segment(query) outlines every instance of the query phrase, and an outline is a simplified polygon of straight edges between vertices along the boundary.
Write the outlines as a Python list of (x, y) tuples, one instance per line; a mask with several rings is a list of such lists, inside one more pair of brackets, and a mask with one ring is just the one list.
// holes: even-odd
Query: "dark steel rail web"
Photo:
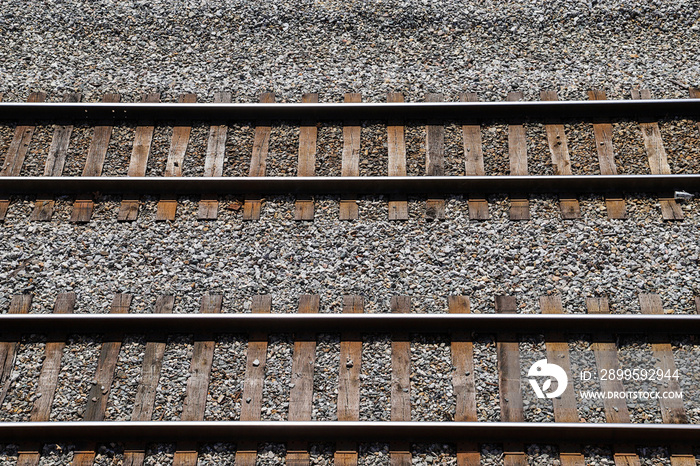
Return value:
[(678, 191), (700, 192), (700, 175), (646, 175), (526, 176), (422, 176), (400, 177), (378, 176), (356, 177), (122, 177), (42, 177), (38, 176), (0, 177), (0, 194), (35, 194), (39, 192), (52, 195), (78, 194), (88, 192), (107, 194), (220, 194), (244, 194), (252, 192), (268, 194), (318, 194), (333, 195), (352, 193), (363, 195), (376, 194), (452, 194), (525, 192), (533, 194), (562, 193), (602, 193), (617, 192), (670, 193)]
[(487, 121), (508, 119), (565, 120), (634, 118), (695, 117), (700, 115), (700, 99), (667, 99), (663, 100), (536, 101), (476, 102), (360, 103), (321, 103), (317, 104), (289, 103), (222, 104), (218, 103), (16, 103), (0, 103), (0, 121), (33, 120), (37, 121), (68, 120), (79, 122), (112, 120), (121, 121), (153, 120), (158, 121), (239, 121), (262, 120), (292, 121), (385, 120), (400, 118), (404, 120), (422, 121), (426, 120)]

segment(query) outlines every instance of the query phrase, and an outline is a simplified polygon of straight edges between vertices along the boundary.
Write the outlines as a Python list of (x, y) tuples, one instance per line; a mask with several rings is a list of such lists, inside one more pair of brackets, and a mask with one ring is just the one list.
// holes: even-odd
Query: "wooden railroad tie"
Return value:
[[(89, 177), (97, 177), (101, 176), (106, 155), (112, 133), (113, 126), (103, 121), (102, 124), (94, 127), (92, 139), (88, 151), (82, 176)], [(90, 221), (93, 213), (94, 205), (94, 199), (92, 194), (83, 194), (77, 196), (73, 206), (73, 210), (69, 221), (75, 223), (86, 223)], [(103, 98), (103, 102), (108, 103), (121, 101), (119, 94), (106, 94)]]
[[(221, 177), (223, 174), (228, 126), (221, 122), (221, 124), (211, 124), (207, 145), (204, 172), (204, 177)], [(216, 220), (218, 216), (218, 208), (219, 204), (218, 197), (214, 194), (203, 195), (199, 204), (198, 219), (205, 220)], [(214, 103), (231, 103), (231, 92), (220, 92), (215, 94), (214, 99)]]
[[(266, 366), (268, 343), (268, 333), (257, 332), (249, 334), (249, 341), (246, 359), (246, 367), (244, 385), (242, 397), (240, 421), (259, 421), (261, 417), (261, 412)], [(240, 442), (237, 448), (235, 459), (236, 464), (247, 466), (255, 466), (257, 457), (257, 445), (249, 442)], [(267, 295), (258, 295), (253, 298), (251, 312), (256, 313), (271, 313), (271, 297)]]
[[(14, 134), (0, 172), (0, 176), (19, 176), (36, 127), (26, 122), (21, 122), (27, 124), (18, 124), (15, 128)], [(9, 205), (9, 196), (6, 200), (0, 194), (0, 221), (4, 221)], [(42, 92), (31, 92), (28, 97), (27, 102), (44, 102), (46, 95)], [(2, 96), (0, 96), (0, 101), (2, 100)]]
[[(128, 169), (127, 175), (133, 177), (141, 177), (146, 176), (147, 166), (153, 139), (155, 127), (153, 121), (142, 121), (136, 128), (132, 152)], [(118, 215), (118, 221), (136, 221), (139, 209), (139, 200), (137, 196), (127, 193), (123, 196)], [(146, 103), (156, 103), (160, 101), (160, 93), (152, 93), (141, 96), (141, 102)]]
[[(181, 416), (182, 421), (203, 421), (211, 371), (213, 361), (215, 345), (213, 338), (213, 332), (201, 334), (196, 334), (189, 371), (191, 375), (187, 382), (186, 393)], [(190, 442), (182, 444), (178, 444), (173, 461), (174, 466), (197, 466), (197, 445)], [(219, 295), (206, 295), (202, 298), (200, 313), (208, 314), (221, 312), (223, 297)]]
[[(402, 120), (398, 119), (387, 122), (387, 128), (388, 160), (388, 176), (406, 176), (406, 160), (405, 129)], [(408, 220), (408, 205), (406, 195), (390, 195), (388, 204), (389, 212), (388, 216), (389, 220)], [(387, 102), (391, 103), (404, 102), (404, 97), (402, 93), (389, 93), (387, 97)]]
[[(639, 123), (644, 142), (645, 149), (647, 154), (651, 172), (654, 175), (658, 175), (671, 174), (671, 172), (658, 123), (654, 121), (642, 121)], [(659, 199), (663, 220), (683, 220), (683, 215), (681, 209), (675, 200), (672, 193), (669, 193)], [(645, 89), (641, 90), (637, 89), (632, 89), (632, 98), (636, 100), (644, 99), (648, 100), (652, 98), (649, 90)]]
[[(161, 375), (161, 371), (166, 347), (165, 335), (156, 333), (151, 335), (146, 343), (141, 373), (141, 380), (137, 388), (134, 405), (131, 416), (131, 421), (148, 421), (152, 420), (157, 389)], [(124, 466), (142, 466), (145, 460), (146, 448), (146, 443), (131, 443), (124, 446)], [(174, 303), (174, 297), (167, 295), (157, 298), (154, 313), (159, 314), (172, 314)]]
[[(567, 139), (563, 123), (545, 124), (547, 140), (551, 155), (552, 163), (555, 175), (572, 175), (571, 164), (568, 148)], [(570, 194), (559, 194), (560, 204), (560, 208), (563, 219), (577, 219), (581, 217), (580, 208), (578, 200), (574, 195)], [(541, 99), (544, 101), (557, 101), (558, 97), (556, 91), (541, 91)]]
[[(359, 333), (345, 332), (341, 334), (337, 405), (338, 421), (359, 421), (360, 387), (360, 381), (362, 354), (362, 339)], [(336, 445), (336, 451), (334, 457), (334, 463), (340, 466), (356, 466), (358, 461), (358, 446), (355, 442), (339, 441)], [(343, 313), (359, 314), (364, 312), (364, 301), (361, 296), (353, 295), (343, 297)]]
[[(297, 175), (303, 177), (310, 177), (315, 176), (317, 141), (318, 130), (315, 122), (311, 121), (302, 122), (299, 135), (298, 164), (298, 168)], [(309, 196), (297, 196), (295, 207), (294, 219), (298, 221), (313, 221), (314, 217), (314, 205), (313, 198)], [(318, 94), (314, 93), (303, 94), (302, 103), (318, 103)]]
[[(343, 128), (343, 144), (342, 155), (341, 176), (351, 176), (355, 177), (360, 176), (359, 167), (359, 158), (361, 143), (361, 127), (358, 121), (348, 121)], [(358, 220), (358, 202), (355, 195), (350, 194), (341, 196), (339, 208), (339, 220)], [(357, 93), (345, 93), (344, 100), (345, 103), (361, 103), (361, 94)]]
[[(37, 384), (37, 392), (43, 395), (35, 400), (30, 417), (30, 422), (44, 422), (49, 421), (51, 408), (57, 386), (63, 352), (66, 342), (55, 338), (45, 344), (45, 356)], [(17, 464), (23, 466), (38, 466), (40, 459), (40, 452), (43, 446), (38, 444), (20, 445)], [(54, 313), (63, 314), (73, 312), (76, 299), (75, 293), (58, 294), (54, 308)]]
[[(593, 124), (594, 133), (600, 168), (601, 175), (617, 175), (617, 170), (612, 142), (612, 132), (613, 128), (611, 122), (599, 122)], [(626, 219), (626, 206), (621, 194), (617, 193), (615, 194), (608, 194), (605, 199), (608, 215), (612, 219)], [(606, 100), (606, 96), (605, 91), (599, 90), (592, 90), (588, 92), (589, 100)]]
[[(445, 176), (444, 160), (445, 132), (444, 122), (440, 121), (432, 121), (426, 127), (426, 176)], [(425, 210), (425, 218), (429, 220), (445, 220), (445, 202), (444, 197), (436, 194), (428, 195)], [(442, 94), (435, 94), (431, 93), (426, 95), (426, 102), (442, 102), (444, 99)]]
[[(467, 176), (485, 176), (481, 131), (481, 126), (477, 124), (465, 124), (462, 126), (463, 140), (463, 146), (465, 161), (465, 172)], [(489, 209), (488, 202), (484, 194), (471, 194), (468, 201), (469, 217), (473, 220), (489, 220)], [(460, 101), (467, 102), (478, 102), (477, 93), (464, 93), (460, 95)]]
[[(271, 132), (271, 122), (267, 121), (260, 121), (255, 128), (254, 140), (249, 171), (249, 177), (261, 177), (266, 176), (267, 157), (269, 148), (269, 143)], [(251, 194), (245, 196), (243, 211), (243, 220), (260, 220), (262, 198), (261, 194)], [(272, 93), (263, 93), (260, 97), (260, 103), (274, 103), (276, 96)]]
[[(164, 176), (169, 177), (178, 177), (182, 176), (184, 162), (186, 154), (192, 127), (187, 125), (178, 125), (173, 128), (171, 143), (166, 165)], [(177, 200), (175, 196), (169, 195), (162, 195), (158, 204), (156, 216), (156, 221), (174, 221), (177, 209)], [(177, 101), (180, 103), (192, 103), (196, 102), (196, 94), (182, 94)]]
[[(527, 148), (527, 143), (525, 129), (523, 122), (519, 120), (512, 120), (508, 126), (508, 144), (510, 168), (510, 176), (528, 176)], [(529, 204), (529, 200), (526, 195), (522, 194), (511, 194), (510, 220), (530, 220)], [(522, 92), (508, 92), (507, 101), (517, 101), (522, 100), (523, 96)]]
[[(51, 176), (55, 177), (62, 176), (66, 160), (70, 139), (73, 129), (71, 122), (64, 122), (67, 124), (54, 125), (54, 131), (51, 144), (49, 148), (44, 171), (44, 176)], [(55, 204), (54, 199), (39, 193), (32, 213), (30, 219), (38, 221), (50, 221), (52, 217)], [(75, 102), (80, 102), (82, 96), (78, 93), (68, 93), (64, 95), (63, 101), (68, 103)]]

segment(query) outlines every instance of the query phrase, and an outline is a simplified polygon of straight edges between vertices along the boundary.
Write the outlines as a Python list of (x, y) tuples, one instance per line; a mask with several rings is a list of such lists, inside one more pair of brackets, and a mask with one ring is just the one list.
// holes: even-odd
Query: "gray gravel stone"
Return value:
[(92, 386), (99, 356), (101, 347), (101, 339), (93, 335), (83, 335), (69, 338), (63, 352), (63, 356), (57, 384), (50, 415), (50, 421), (73, 421), (82, 420), (87, 402), (87, 397)]
[(494, 340), (484, 335), (479, 335), (474, 341), (473, 347), (474, 355), (474, 377), (476, 393), (477, 417), (478, 421), (496, 422), (500, 421), (500, 404), (498, 392), (498, 367), (496, 346)]
[(382, 101), (387, 91), (403, 90), (410, 100), (423, 100), (426, 92), (442, 92), (449, 101), (465, 90), (479, 91), (482, 100), (503, 100), (508, 90), (523, 90), (526, 99), (537, 98), (541, 88), (559, 88), (561, 98), (583, 99), (588, 87), (607, 88), (610, 98), (629, 98), (629, 89), (639, 85), (651, 88), (656, 98), (688, 97), (679, 84), (699, 84), (700, 72), (694, 60), (698, 20), (692, 0), (660, 4), (652, 0), (583, 2), (574, 0), (526, 2), (522, 0), (468, 4), (441, 2), (427, 4), (419, 0), (395, 0), (379, 3), (364, 1), (291, 4), (270, 2), (249, 3), (238, 0), (199, 2), (180, 0), (176, 2), (134, 3), (103, 2), (97, 5), (87, 2), (76, 5), (8, 3), (0, 28), (4, 46), (0, 80), (6, 100), (20, 100), (31, 90), (44, 89), (51, 95), (68, 90), (82, 90), (87, 101), (96, 100), (106, 91), (120, 91), (128, 101), (134, 101), (142, 91), (160, 90), (170, 100), (182, 92), (197, 92), (201, 100), (212, 101), (215, 90), (232, 90), (237, 101), (254, 101), (261, 91), (274, 91), (284, 100), (299, 101), (302, 93), (320, 91), (323, 99), (340, 101), (343, 91), (363, 91), (367, 100)]
[[(618, 354), (621, 369), (645, 369), (650, 370), (656, 369), (656, 359), (653, 355), (651, 346), (643, 336), (637, 335), (619, 339)], [(663, 423), (660, 407), (658, 400), (627, 399), (627, 404), (632, 422), (641, 423)], [(657, 389), (659, 385), (654, 381), (630, 378), (623, 380), (624, 389), (630, 391), (652, 391)]]
[(200, 446), (199, 451), (198, 459), (197, 463), (203, 465), (233, 464), (235, 460), (235, 453), (236, 449), (234, 444), (218, 443), (214, 444), (207, 444)]
[(163, 464), (172, 465), (175, 451), (175, 445), (171, 444), (151, 444), (146, 451), (144, 462), (144, 465), (153, 466), (158, 466)]
[(10, 377), (11, 382), (3, 404), (0, 408), (0, 421), (9, 422), (28, 421), (36, 398), (36, 392), (38, 379), (44, 357), (44, 338), (33, 335), (22, 342), (18, 350)]
[(209, 124), (203, 124), (196, 121), (192, 127), (182, 170), (182, 176), (202, 176), (204, 171), (204, 167), (206, 155), (207, 142), (210, 126)]
[[(337, 407), (340, 359), (340, 340), (339, 335), (325, 334), (319, 334), (317, 340), (316, 355), (314, 375), (314, 386), (312, 419), (322, 421), (333, 421), (338, 420)], [(347, 365), (347, 360), (342, 362)]]
[(391, 341), (389, 335), (372, 335), (363, 337), (363, 356), (360, 378), (360, 421), (390, 421), (391, 391)]
[(638, 123), (622, 122), (613, 124), (613, 137), (612, 142), (615, 153), (615, 158), (618, 174), (651, 174), (649, 163), (647, 160), (643, 142)]
[(206, 406), (205, 420), (240, 420), (240, 414), (246, 366), (247, 337), (239, 335), (230, 335), (223, 337), (218, 337), (216, 342)]
[[(583, 380), (580, 376), (581, 372), (587, 370), (593, 372), (593, 368), (597, 368), (594, 353), (588, 336), (577, 336), (576, 339), (570, 342), (569, 347), (572, 374), (579, 375), (572, 378), (573, 386), (577, 393), (584, 390), (599, 391), (601, 390), (599, 378), (593, 377), (589, 380)], [(577, 407), (579, 418), (583, 419), (587, 422), (597, 422), (602, 423), (606, 422), (605, 412), (603, 400), (591, 399), (583, 399), (577, 396)]]
[(440, 421), (454, 420), (454, 402), (450, 340), (442, 336), (416, 335), (411, 345), (411, 420)]
[(53, 126), (38, 125), (35, 128), (27, 153), (26, 158), (20, 173), (23, 176), (38, 176), (43, 175), (44, 171), (46, 156), (47, 155), (53, 133)]
[(185, 396), (187, 381), (190, 375), (189, 370), (193, 349), (193, 340), (191, 335), (169, 336), (166, 346), (159, 383), (157, 389), (152, 420), (157, 421), (161, 420), (166, 421), (180, 420)]
[(113, 382), (110, 391), (105, 416), (105, 420), (109, 420), (122, 421), (131, 420), (137, 390), (141, 381), (142, 369), (146, 341), (142, 336), (127, 336), (123, 342), (115, 370)]
[(39, 463), (40, 466), (49, 466), (70, 465), (73, 459), (73, 456), (75, 445), (67, 444), (48, 444), (43, 446)]
[(256, 464), (263, 465), (271, 465), (279, 464), (283, 459), (286, 453), (286, 449), (284, 444), (272, 443), (263, 443), (258, 446), (258, 454)]
[[(554, 422), (554, 416), (552, 399), (539, 399), (527, 381), (529, 368), (535, 362), (546, 358), (546, 349), (544, 341), (541, 336), (524, 336), (519, 344), (521, 372), (521, 390), (523, 401), (523, 412), (524, 420), (528, 422)], [(548, 361), (548, 362), (556, 364), (556, 361)]]
[(94, 461), (94, 465), (107, 466), (117, 465), (123, 463), (123, 446), (115, 443), (108, 444), (98, 445)]
[(18, 450), (16, 445), (12, 445), (0, 444), (0, 464), (16, 464), (18, 454)]
[(368, 466), (389, 464), (389, 445), (381, 443), (360, 443), (358, 447), (358, 465), (363, 466), (367, 465)]
[(261, 420), (288, 420), (289, 395), (291, 380), (291, 374), (293, 350), (294, 345), (291, 335), (274, 335), (269, 338), (266, 368), (266, 375), (263, 387), (263, 403), (261, 409)]
[[(94, 131), (91, 126), (83, 124), (78, 124), (74, 126), (67, 152), (63, 173), (64, 176), (81, 176), (87, 156), (87, 149), (92, 139)], [(43, 156), (45, 161), (46, 155)], [(44, 150), (43, 154), (47, 154)]]
[(247, 176), (249, 172), (250, 162), (254, 138), (254, 127), (249, 123), (244, 124), (237, 124), (229, 126), (227, 137), (223, 176)]
[(136, 124), (131, 123), (127, 125), (118, 125), (113, 127), (109, 145), (106, 154), (102, 172), (102, 176), (126, 176), (128, 171), (129, 163), (132, 151), (132, 147), (135, 135)]
[(173, 132), (172, 125), (156, 125), (154, 129), (154, 133), (152, 141), (151, 150), (148, 161), (146, 175), (149, 176), (163, 176), (165, 170)]
[(414, 444), (412, 447), (412, 464), (423, 465), (441, 465), (445, 464), (450, 465), (456, 465), (457, 463), (456, 452), (453, 446), (445, 444)]

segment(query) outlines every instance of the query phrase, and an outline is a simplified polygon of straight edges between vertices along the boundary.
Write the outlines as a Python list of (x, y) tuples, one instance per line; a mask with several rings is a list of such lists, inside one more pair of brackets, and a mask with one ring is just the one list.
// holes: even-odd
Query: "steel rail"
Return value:
[(0, 422), (0, 438), (5, 443), (32, 441), (51, 442), (92, 441), (99, 442), (169, 442), (192, 441), (209, 442), (241, 440), (265, 442), (302, 441), (320, 442), (340, 440), (366, 442), (388, 442), (397, 440), (421, 443), (432, 442), (525, 442), (549, 444), (572, 442), (579, 444), (618, 444), (623, 443), (653, 445), (676, 444), (700, 444), (700, 425), (684, 424), (579, 423), (473, 422), (406, 422), (362, 421), (358, 422), (328, 421), (295, 422), (287, 421), (160, 421), (140, 422), (118, 421), (83, 422), (62, 422)]
[(543, 120), (560, 119), (568, 120), (634, 118), (661, 118), (666, 116), (693, 117), (700, 115), (700, 99), (667, 99), (661, 100), (550, 101), (482, 102), (357, 103), (321, 103), (315, 104), (293, 103), (233, 103), (229, 104), (213, 103), (24, 103), (11, 102), (0, 103), (0, 119), (5, 121), (20, 120), (58, 120), (85, 121), (115, 120), (124, 121), (152, 120), (159, 121), (212, 121), (282, 120), (287, 121), (314, 120), (319, 121), (360, 120), (387, 120), (399, 118), (405, 120), (463, 120), (476, 121), (507, 120), (518, 118)]
[(535, 176), (479, 176), (345, 177), (118, 177), (0, 177), (0, 194), (34, 194), (38, 193), (60, 195), (94, 192), (106, 194), (178, 194), (182, 195), (205, 194), (243, 194), (252, 192), (266, 194), (316, 194), (333, 195), (349, 193), (358, 194), (430, 194), (507, 193), (511, 192), (542, 193), (593, 193), (624, 192), (665, 193), (682, 190), (692, 192), (700, 192), (700, 174), (682, 175), (629, 175)]
[(355, 314), (254, 314), (232, 313), (228, 314), (0, 314), (0, 335), (11, 333), (43, 333), (60, 332), (83, 333), (124, 332), (140, 333), (155, 332), (184, 333), (202, 332), (227, 333), (254, 332), (258, 331), (283, 333), (304, 331), (321, 332), (340, 332), (347, 331), (371, 333), (404, 332), (424, 333), (477, 332), (481, 333), (510, 332), (525, 334), (537, 334), (553, 332), (601, 334), (658, 333), (683, 334), (687, 335), (700, 333), (700, 315), (662, 315), (628, 314), (600, 315), (576, 314)]

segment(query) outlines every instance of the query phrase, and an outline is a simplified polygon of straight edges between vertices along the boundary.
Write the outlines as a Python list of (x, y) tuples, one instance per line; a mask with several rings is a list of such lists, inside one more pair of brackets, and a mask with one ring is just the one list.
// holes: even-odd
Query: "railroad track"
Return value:
[[(509, 93), (507, 102), (478, 102), (475, 94), (463, 94), (460, 102), (444, 102), (440, 94), (429, 94), (423, 103), (405, 103), (402, 94), (390, 93), (385, 104), (362, 103), (360, 94), (347, 94), (343, 104), (318, 104), (318, 94), (305, 94), (300, 104), (275, 104), (273, 94), (262, 94), (260, 104), (232, 104), (230, 93), (216, 93), (214, 103), (196, 104), (196, 95), (184, 94), (176, 104), (159, 104), (159, 94), (146, 94), (140, 103), (120, 103), (118, 94), (105, 95), (102, 103), (81, 103), (79, 94), (67, 94), (63, 103), (45, 103), (43, 93), (32, 93), (28, 103), (0, 103), (0, 119), (17, 122), (0, 174), (0, 220), (5, 218), (13, 195), (37, 196), (31, 218), (40, 221), (51, 220), (57, 195), (75, 196), (70, 221), (80, 223), (90, 221), (99, 194), (114, 194), (122, 197), (117, 217), (121, 222), (137, 220), (141, 195), (159, 196), (156, 221), (175, 220), (178, 195), (200, 195), (198, 219), (217, 219), (221, 195), (237, 195), (240, 199), (233, 208), (242, 210), (242, 220), (259, 220), (264, 195), (290, 194), (296, 196), (294, 218), (301, 221), (314, 220), (314, 195), (339, 195), (338, 215), (341, 220), (358, 219), (358, 195), (388, 195), (388, 219), (408, 220), (408, 196), (425, 196), (424, 216), (429, 219), (445, 219), (445, 197), (460, 194), (468, 198), (470, 219), (489, 219), (488, 194), (509, 194), (511, 220), (530, 219), (529, 193), (558, 195), (562, 219), (581, 218), (578, 194), (589, 193), (604, 195), (609, 218), (622, 219), (627, 217), (624, 193), (641, 192), (657, 195), (663, 220), (682, 220), (683, 211), (676, 199), (676, 193), (700, 191), (700, 173), (672, 174), (657, 119), (669, 117), (700, 119), (700, 91), (691, 88), (691, 99), (652, 100), (649, 91), (634, 90), (630, 101), (607, 101), (603, 91), (590, 91), (588, 101), (558, 101), (555, 91), (542, 91), (540, 102), (523, 102), (521, 93)], [(650, 174), (619, 175), (613, 144), (613, 120), (638, 121), (639, 137), (643, 142)], [(281, 122), (299, 125), (296, 176), (266, 176), (272, 128)], [(573, 175), (564, 122), (592, 124), (600, 175)], [(360, 176), (362, 121), (381, 121), (386, 127), (386, 172)], [(254, 122), (252, 153), (234, 156), (249, 158), (248, 176), (223, 176), (227, 154), (227, 131), (231, 122)], [(482, 130), (498, 121), (508, 125), (508, 176), (486, 176), (482, 142)], [(317, 176), (318, 124), (342, 125), (342, 158), (339, 176)], [(133, 145), (128, 165), (121, 168), (121, 176), (102, 176), (114, 125), (130, 125), (134, 128)], [(524, 122), (544, 124), (553, 176), (532, 175), (528, 163), (528, 142)], [(418, 121), (425, 125), (425, 176), (407, 176), (406, 123)], [(44, 154), (43, 176), (23, 176), (23, 166), (36, 126), (53, 124), (53, 137)], [(210, 123), (201, 177), (183, 176), (193, 122)], [(94, 128), (80, 176), (63, 176), (75, 124)], [(169, 151), (162, 176), (146, 176), (156, 125), (173, 124)], [(445, 129), (448, 122), (460, 124), (463, 170), (459, 176), (445, 176)]]
[[(18, 443), (18, 465), (39, 464), (42, 444), (53, 442), (76, 443), (72, 465), (93, 464), (99, 444), (119, 442), (124, 445), (123, 464), (143, 465), (148, 443), (175, 442), (174, 465), (196, 465), (201, 443), (236, 442), (235, 464), (256, 464), (260, 442), (286, 442), (286, 464), (309, 464), (310, 443), (326, 441), (335, 445), (334, 464), (358, 464), (358, 442), (388, 442), (392, 464), (411, 464), (413, 443), (452, 443), (458, 465), (480, 465), (482, 443), (502, 443), (505, 465), (527, 465), (525, 443), (557, 444), (561, 465), (583, 465), (585, 445), (610, 445), (617, 464), (641, 464), (636, 446), (663, 445), (669, 448), (671, 465), (696, 465), (692, 447), (698, 445), (700, 425), (689, 423), (683, 399), (663, 396), (658, 401), (662, 423), (635, 423), (625, 400), (617, 398), (603, 400), (605, 423), (583, 422), (575, 396), (584, 383), (572, 376), (562, 386), (567, 387), (552, 400), (553, 422), (527, 422), (529, 387), (523, 375), (533, 355), (520, 349), (524, 335), (544, 336), (545, 358), (573, 376), (573, 352), (569, 342), (573, 335), (588, 334), (594, 361), (591, 373), (608, 374), (621, 370), (618, 337), (629, 333), (649, 335), (655, 370), (670, 374), (657, 380), (660, 394), (680, 392), (671, 337), (700, 334), (700, 316), (667, 314), (658, 295), (640, 294), (641, 315), (610, 315), (606, 298), (588, 298), (586, 314), (566, 314), (557, 294), (540, 298), (541, 314), (517, 314), (517, 302), (513, 296), (495, 296), (495, 314), (473, 314), (467, 296), (449, 296), (447, 314), (412, 314), (410, 297), (394, 296), (387, 314), (365, 314), (361, 296), (344, 296), (341, 315), (321, 313), (318, 295), (301, 295), (297, 314), (273, 314), (270, 295), (254, 296), (250, 314), (224, 313), (222, 296), (203, 295), (199, 314), (173, 314), (174, 296), (160, 297), (152, 314), (129, 314), (132, 295), (116, 294), (108, 315), (73, 314), (76, 296), (67, 292), (57, 297), (53, 314), (31, 314), (32, 295), (15, 295), (7, 313), (0, 315), (0, 407), (12, 397), (12, 389), (24, 382), (10, 375), (22, 339), (27, 333), (46, 335), (45, 353), (28, 422), (0, 422), (0, 443)], [(450, 352), (453, 413), (441, 413), (450, 419), (443, 422), (414, 421), (412, 343), (417, 336), (430, 333), (446, 336)], [(52, 421), (51, 411), (68, 334), (102, 334), (100, 353), (94, 373), (82, 375), (93, 382), (79, 421)], [(244, 384), (240, 396), (240, 410), (227, 414), (228, 421), (205, 421), (210, 387), (217, 347), (217, 335), (247, 334), (246, 354), (230, 354), (228, 358), (245, 358)], [(369, 382), (361, 377), (363, 360), (368, 357), (367, 334), (391, 334), (390, 422), (360, 421), (361, 387)], [(195, 334), (180, 421), (157, 421), (156, 399), (168, 334)], [(128, 421), (118, 422), (105, 420), (122, 344), (128, 334), (145, 334), (142, 368)], [(268, 344), (273, 333), (294, 334), (286, 422), (261, 420), (264, 386), (279, 375), (267, 368)], [(474, 350), (475, 334), (486, 334), (496, 345), (500, 422), (481, 422), (477, 413), (479, 356)], [(314, 372), (322, 369), (337, 372), (336, 421), (313, 421)], [(324, 333), (340, 334), (338, 365), (334, 368), (317, 368), (317, 338)], [(599, 390), (619, 393), (631, 389), (621, 378), (601, 377)], [(696, 307), (700, 314), (700, 297), (695, 297)]]

